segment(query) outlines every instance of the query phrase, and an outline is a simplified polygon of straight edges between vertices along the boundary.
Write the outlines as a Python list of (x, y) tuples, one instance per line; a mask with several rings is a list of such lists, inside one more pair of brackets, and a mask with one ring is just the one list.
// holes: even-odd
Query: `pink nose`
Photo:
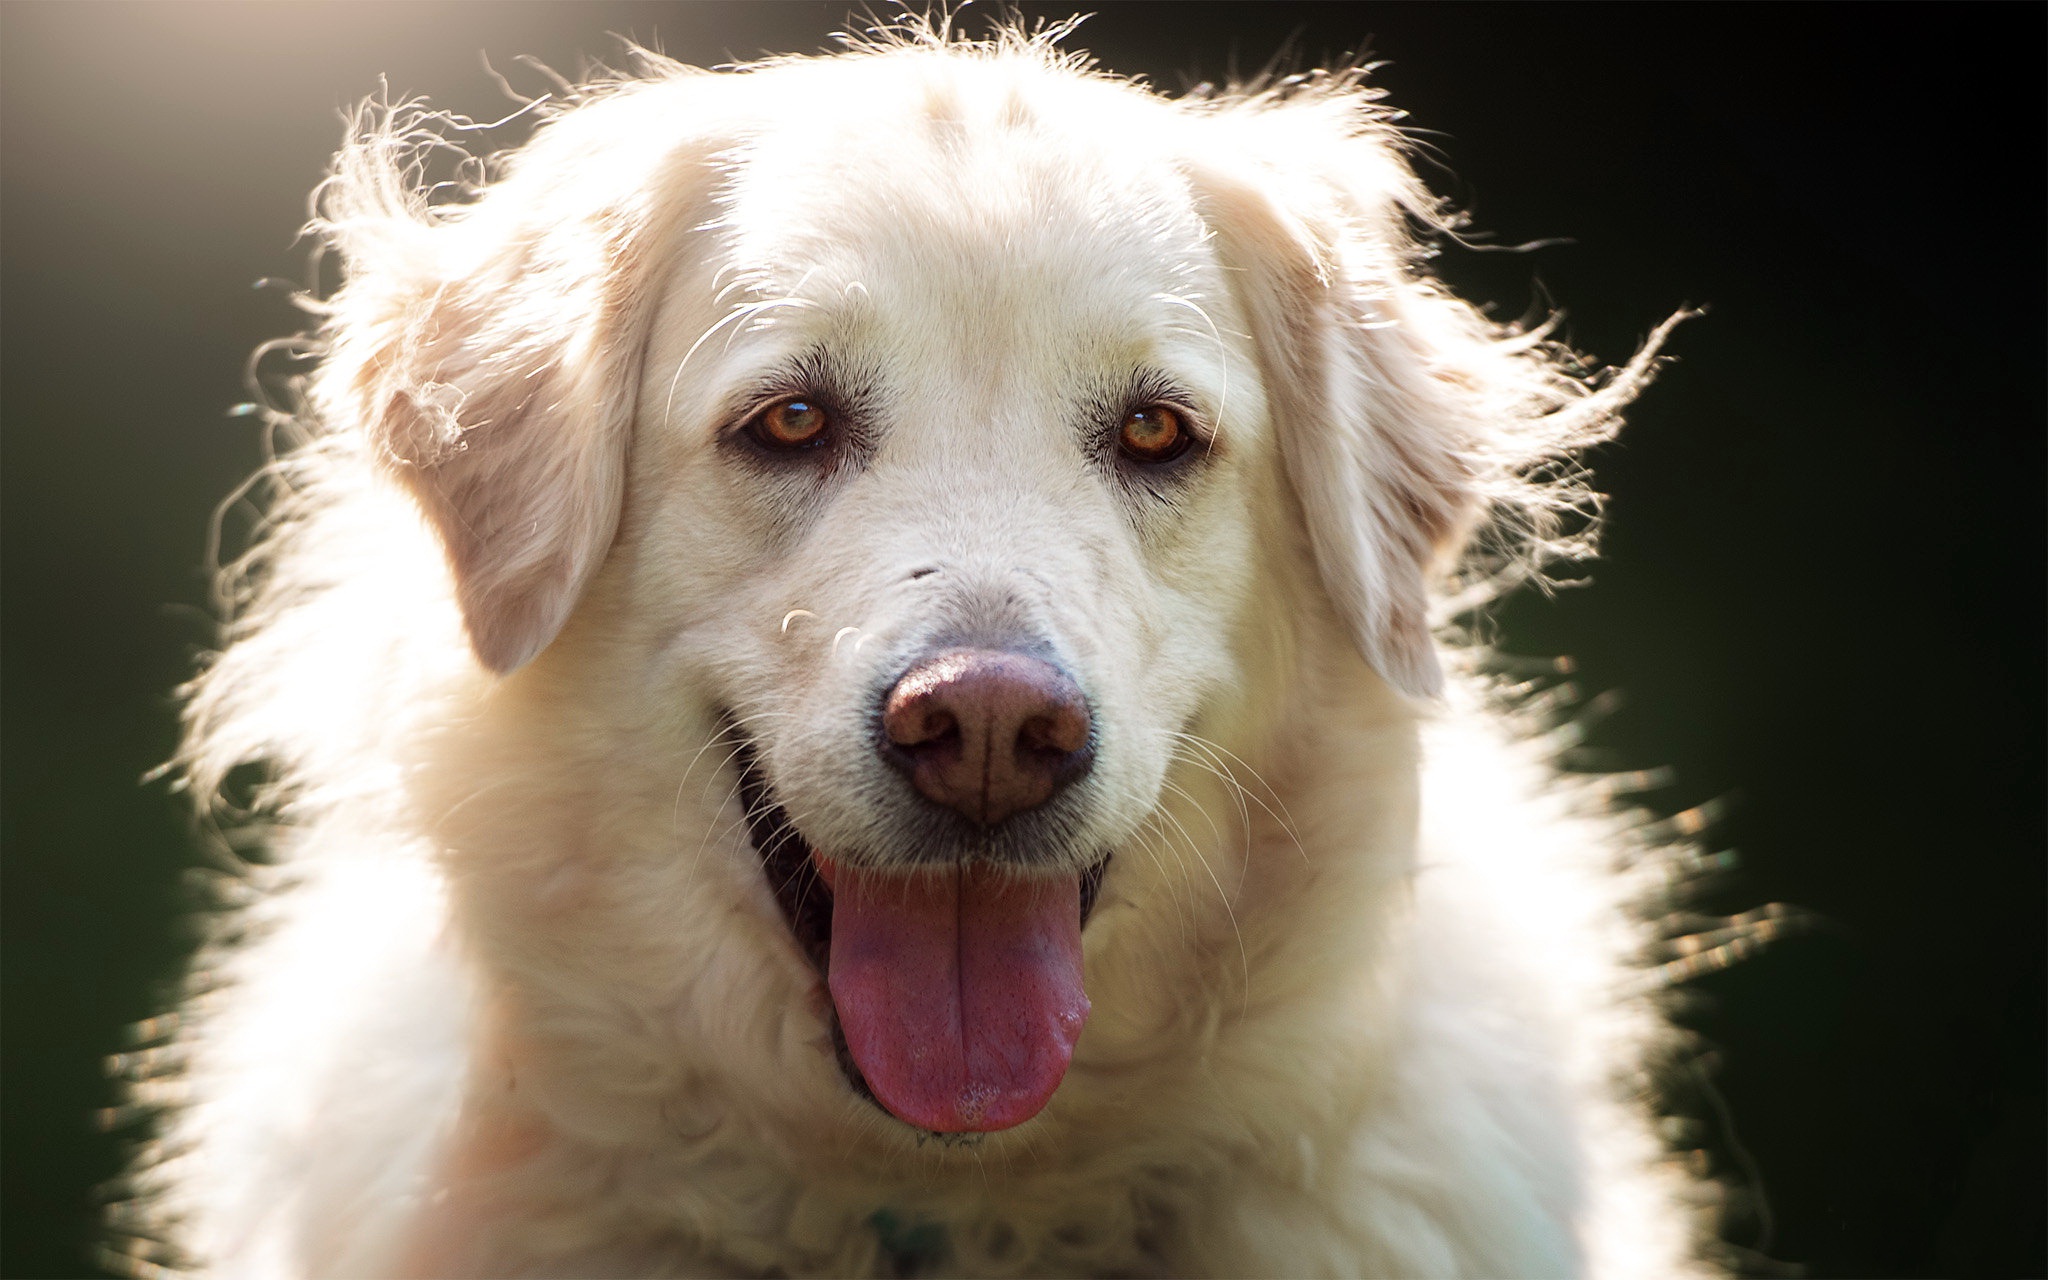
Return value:
[(881, 713), (889, 760), (906, 771), (918, 792), (980, 824), (990, 825), (1049, 800), (1060, 788), (1086, 773), (1092, 761), (1090, 713), (1076, 682), (1048, 662), (1012, 651), (967, 648), (944, 651), (915, 664), (889, 692)]

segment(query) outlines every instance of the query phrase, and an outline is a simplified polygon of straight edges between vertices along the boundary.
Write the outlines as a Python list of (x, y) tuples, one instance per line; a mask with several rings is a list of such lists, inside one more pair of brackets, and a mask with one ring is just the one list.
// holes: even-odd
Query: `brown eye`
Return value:
[(1179, 412), (1163, 405), (1148, 405), (1133, 409), (1125, 415), (1120, 426), (1118, 444), (1126, 455), (1143, 462), (1158, 463), (1169, 461), (1181, 454), (1193, 440)]
[(831, 415), (819, 402), (801, 397), (792, 397), (772, 404), (755, 416), (749, 423), (749, 429), (762, 444), (778, 449), (801, 449), (821, 443), (831, 424)]

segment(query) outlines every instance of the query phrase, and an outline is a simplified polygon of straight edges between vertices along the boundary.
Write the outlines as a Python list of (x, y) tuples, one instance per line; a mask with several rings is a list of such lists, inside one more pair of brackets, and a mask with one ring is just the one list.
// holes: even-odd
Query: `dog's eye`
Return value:
[(1192, 442), (1192, 434), (1187, 428), (1180, 413), (1164, 405), (1153, 404), (1132, 409), (1123, 416), (1117, 442), (1125, 455), (1142, 462), (1163, 463), (1180, 456)]
[(746, 427), (760, 443), (772, 449), (785, 450), (805, 449), (822, 443), (832, 424), (832, 414), (820, 402), (802, 397), (792, 397), (773, 403), (754, 416)]

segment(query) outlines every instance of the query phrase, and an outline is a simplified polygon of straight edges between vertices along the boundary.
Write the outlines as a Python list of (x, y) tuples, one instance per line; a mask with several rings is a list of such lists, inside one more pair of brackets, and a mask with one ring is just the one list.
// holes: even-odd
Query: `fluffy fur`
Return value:
[[(268, 850), (206, 960), (149, 1101), (169, 1108), (129, 1213), (127, 1266), (229, 1277), (1019, 1274), (1673, 1277), (1697, 1273), (1703, 1192), (1653, 1136), (1648, 1070), (1670, 1044), (1641, 908), (1666, 889), (1671, 863), (1594, 784), (1555, 773), (1529, 715), (1504, 711), (1474, 649), (1439, 647), (1444, 615), (1576, 545), (1593, 510), (1573, 452), (1608, 435), (1649, 374), (1662, 329), (1627, 367), (1595, 380), (1542, 334), (1496, 326), (1429, 280), (1419, 236), (1449, 228), (1359, 77), (1341, 73), (1171, 101), (1018, 34), (979, 44), (930, 33), (710, 74), (655, 58), (537, 107), (532, 141), (434, 185), (429, 162), (461, 131), (415, 107), (365, 110), (319, 199), (318, 232), (344, 262), (344, 284), (319, 307), (321, 355), (256, 548), (231, 574), (228, 643), (191, 688), (183, 769), (202, 798), (247, 762), (267, 764)], [(1066, 1080), (1037, 1119), (973, 1141), (931, 1139), (856, 1096), (833, 1059), (822, 980), (794, 943), (748, 837), (731, 751), (741, 733), (809, 842), (886, 864), (915, 819), (862, 727), (874, 681), (944, 634), (1032, 635), (1086, 687), (1101, 734), (1097, 764), (1042, 856), (1058, 867), (1113, 853), (1084, 941), (1092, 1016)], [(859, 407), (860, 447), (811, 470), (747, 456), (733, 429), (763, 397), (815, 385)], [(1174, 473), (1129, 471), (1098, 446), (1134, 394), (1183, 404), (1205, 446)]]

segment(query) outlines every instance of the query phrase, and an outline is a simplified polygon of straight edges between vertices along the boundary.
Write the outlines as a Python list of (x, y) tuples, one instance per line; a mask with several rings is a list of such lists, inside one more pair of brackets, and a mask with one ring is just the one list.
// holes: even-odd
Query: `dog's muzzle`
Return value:
[(929, 1133), (968, 1134), (1012, 1128), (1041, 1111), (1064, 1076), (1090, 1007), (1083, 985), (1081, 931), (1098, 892), (1107, 856), (1095, 856), (1080, 870), (1053, 799), (1093, 767), (1095, 725), (1080, 685), (1048, 660), (1011, 649), (952, 647), (930, 653), (901, 673), (875, 706), (876, 747), (916, 794), (904, 796), (903, 846), (896, 860), (813, 847), (798, 833), (772, 789), (753, 746), (742, 739), (736, 757), (750, 834), (796, 940), (827, 979), (840, 1062), (855, 1087), (898, 1118)]

